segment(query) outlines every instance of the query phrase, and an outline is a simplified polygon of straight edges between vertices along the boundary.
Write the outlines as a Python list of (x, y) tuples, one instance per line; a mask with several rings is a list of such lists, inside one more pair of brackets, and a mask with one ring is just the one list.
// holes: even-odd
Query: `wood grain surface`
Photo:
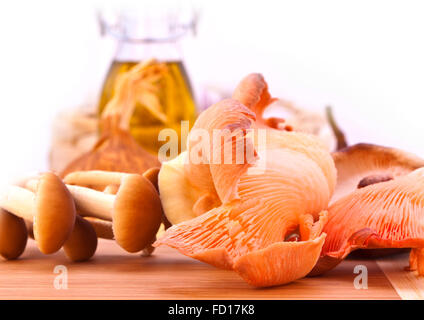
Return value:
[(405, 254), (392, 257), (381, 258), (377, 260), (377, 264), (391, 283), (400, 297), (403, 299), (414, 300), (424, 300), (424, 277), (419, 277), (416, 271), (414, 272), (405, 272), (405, 268), (408, 264), (408, 254)]
[[(305, 278), (284, 286), (262, 289), (253, 288), (247, 284), (234, 272), (218, 269), (198, 261), (186, 257), (167, 247), (159, 247), (151, 257), (142, 257), (136, 254), (128, 254), (111, 241), (101, 240), (95, 257), (90, 262), (74, 263), (68, 261), (62, 251), (48, 256), (40, 254), (33, 241), (29, 242), (27, 249), (21, 259), (13, 261), (0, 261), (0, 299), (399, 299), (397, 292), (374, 260), (347, 260), (326, 275), (321, 277)], [(355, 289), (353, 282), (357, 275), (352, 272), (358, 263), (368, 267), (368, 289)], [(58, 265), (65, 265), (68, 271), (68, 289), (55, 290), (54, 281), (59, 274), (54, 274), (54, 268)]]

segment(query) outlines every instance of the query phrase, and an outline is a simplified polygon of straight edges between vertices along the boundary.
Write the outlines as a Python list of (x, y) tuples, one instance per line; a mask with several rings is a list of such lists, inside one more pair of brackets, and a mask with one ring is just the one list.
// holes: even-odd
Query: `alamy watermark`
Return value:
[(354, 274), (358, 274), (359, 275), (355, 277), (354, 281), (353, 285), (354, 284), (355, 289), (368, 289), (368, 270), (366, 266), (364, 265), (356, 265), (354, 268), (353, 272)]
[(62, 265), (58, 265), (54, 267), (53, 273), (58, 274), (54, 279), (53, 284), (55, 289), (58, 290), (67, 290), (68, 288), (68, 270), (66, 266)]

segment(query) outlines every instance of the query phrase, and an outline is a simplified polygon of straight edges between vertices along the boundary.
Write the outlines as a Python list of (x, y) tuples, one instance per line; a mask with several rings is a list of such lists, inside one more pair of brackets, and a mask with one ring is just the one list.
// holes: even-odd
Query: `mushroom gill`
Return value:
[[(287, 283), (305, 276), (315, 265), (325, 238), (321, 231), (326, 219), (326, 211), (336, 180), (335, 168), (331, 157), (317, 137), (301, 133), (275, 130), (268, 128), (258, 128), (255, 113), (237, 100), (227, 99), (212, 106), (200, 115), (189, 135), (187, 152), (176, 159), (164, 164), (159, 175), (159, 188), (165, 213), (171, 222), (177, 223), (166, 231), (162, 237), (155, 242), (154, 246), (165, 245), (178, 249), (183, 254), (221, 268), (234, 270), (248, 283), (255, 286), (271, 286)], [(228, 130), (230, 135), (217, 140), (212, 139), (210, 134), (205, 141), (197, 139), (197, 128), (211, 134), (217, 130)], [(212, 161), (211, 155), (216, 150), (232, 155), (231, 162)], [(253, 151), (241, 162), (236, 161), (238, 145)], [(266, 130), (266, 142), (264, 147), (255, 139), (256, 129)], [(171, 178), (180, 183), (177, 191), (170, 183)], [(194, 161), (193, 154), (201, 158)]]
[[(408, 152), (401, 150), (377, 145), (361, 143), (344, 148), (332, 154), (337, 170), (337, 183), (335, 192), (330, 203), (334, 203), (339, 199), (357, 189), (364, 188), (371, 185), (396, 179), (424, 166), (424, 160)], [(386, 248), (381, 249), (373, 249), (355, 250), (354, 255), (360, 257), (365, 257), (374, 258), (404, 252), (406, 249)]]
[(337, 181), (336, 188), (330, 203), (333, 203), (344, 196), (352, 192), (356, 189), (365, 187), (371, 184), (388, 181), (405, 175), (421, 167), (424, 167), (424, 160), (408, 152), (393, 148), (370, 144), (361, 143), (337, 151), (332, 154), (337, 171)]
[[(423, 264), (424, 260), (419, 252), (424, 246), (424, 168), (420, 168), (391, 180), (370, 185), (366, 187), (357, 189), (333, 202), (328, 209), (328, 221), (323, 230), (328, 235), (322, 251), (321, 258), (310, 275), (317, 275), (323, 273), (334, 267), (353, 251), (359, 249), (408, 248), (413, 248), (411, 256), (411, 270), (416, 269), (419, 263)], [(420, 271), (420, 275), (424, 275), (424, 273)]]

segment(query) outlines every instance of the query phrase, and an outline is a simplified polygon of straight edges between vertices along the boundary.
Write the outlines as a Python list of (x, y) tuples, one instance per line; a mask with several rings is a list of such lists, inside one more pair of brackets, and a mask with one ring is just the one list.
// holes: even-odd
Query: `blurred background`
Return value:
[[(338, 122), (345, 132), (349, 143), (368, 142), (397, 147), (424, 156), (423, 122), (424, 116), (424, 43), (422, 39), (424, 30), (423, 1), (216, 1), (154, 1), (155, 10), (165, 10), (180, 3), (194, 11), (195, 33), (184, 37), (179, 46), (195, 95), (197, 106), (201, 108), (222, 97), (229, 95), (242, 77), (252, 72), (262, 72), (269, 85), (272, 95), (292, 101), (304, 108), (321, 112), (327, 104), (332, 106)], [(0, 160), (0, 180), (5, 181), (28, 172), (47, 169), (52, 137), (52, 126), (58, 113), (78, 107), (96, 107), (108, 69), (116, 52), (116, 40), (100, 35), (97, 10), (117, 3), (102, 1), (20, 1), (0, 2), (0, 111), (0, 145), (2, 153)], [(152, 2), (139, 0), (138, 7), (149, 6)]]

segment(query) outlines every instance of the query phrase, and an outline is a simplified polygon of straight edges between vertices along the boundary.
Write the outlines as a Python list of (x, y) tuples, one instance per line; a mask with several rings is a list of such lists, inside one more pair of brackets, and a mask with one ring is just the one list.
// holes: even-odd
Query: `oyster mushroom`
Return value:
[(263, 118), (263, 113), (270, 104), (276, 100), (276, 98), (272, 98), (268, 90), (268, 85), (262, 75), (258, 73), (252, 73), (242, 79), (234, 91), (232, 98), (239, 101), (244, 105), (253, 111), (256, 116), (256, 125), (261, 126), (268, 126), (277, 129), (279, 123), (284, 123), (284, 119), (274, 117), (269, 121)]
[(68, 190), (60, 178), (52, 173), (45, 173), (40, 176), (37, 186), (33, 189), (35, 192), (16, 186), (9, 186), (0, 196), (0, 207), (9, 212), (15, 215), (33, 223), (33, 228), (36, 241), (39, 248), (42, 253), (49, 254), (56, 252), (62, 247), (70, 235), (74, 226), (75, 218), (76, 214), (74, 202)]
[(317, 275), (323, 273), (337, 265), (351, 252), (358, 249), (408, 248), (412, 248), (410, 269), (418, 269), (420, 275), (424, 275), (423, 268), (419, 267), (424, 263), (424, 257), (421, 253), (424, 246), (424, 168), (420, 168), (389, 181), (373, 184), (366, 187), (357, 189), (334, 202), (329, 208), (328, 221), (323, 230), (328, 235), (322, 250), (321, 258), (310, 275)]
[[(164, 212), (167, 220), (172, 224), (177, 224), (184, 221), (189, 220), (198, 216), (222, 204), (215, 192), (206, 192), (192, 185), (185, 172), (185, 164), (189, 153), (186, 150), (177, 157), (163, 164), (160, 171), (158, 180), (160, 195)], [(180, 186), (177, 188), (174, 186)]]
[[(255, 286), (271, 286), (287, 283), (305, 276), (315, 265), (325, 238), (321, 231), (326, 219), (326, 209), (335, 185), (336, 175), (333, 160), (317, 137), (301, 133), (267, 129), (267, 148), (259, 148), (251, 135), (247, 133), (250, 128), (257, 126), (254, 112), (236, 100), (228, 99), (211, 106), (200, 115), (190, 133), (187, 153), (163, 165), (159, 177), (159, 188), (166, 215), (173, 222), (180, 222), (167, 230), (164, 235), (155, 242), (154, 246), (165, 245), (178, 249), (183, 254), (221, 268), (234, 270), (248, 283)], [(230, 144), (232, 153), (237, 151), (236, 145), (255, 149), (242, 163), (236, 161), (215, 163), (209, 161), (208, 150), (225, 149), (226, 145), (221, 141), (206, 141), (210, 147), (201, 148), (200, 162), (194, 162), (191, 156), (197, 145), (195, 129), (202, 129), (208, 132), (227, 129), (236, 134), (223, 141)], [(172, 192), (168, 174), (173, 175), (181, 186)], [(286, 241), (294, 239), (300, 241)]]
[(332, 154), (337, 170), (337, 182), (335, 191), (331, 200), (331, 204), (337, 201), (337, 200), (359, 188), (365, 187), (368, 185), (386, 181), (406, 175), (414, 170), (424, 166), (424, 160), (410, 153), (400, 150), (392, 148), (370, 144), (361, 143), (343, 149)]
[[(330, 205), (337, 203), (342, 198), (351, 196), (356, 190), (370, 188), (376, 184), (383, 183), (400, 178), (419, 168), (424, 166), (424, 160), (410, 153), (397, 149), (377, 145), (361, 143), (347, 147), (333, 153), (332, 154), (337, 171), (337, 183)], [(362, 257), (369, 257), (373, 258), (402, 252), (406, 250), (401, 248), (386, 246), (387, 247), (374, 248), (363, 246), (363, 249), (357, 248), (354, 251), (354, 255)], [(334, 267), (344, 259), (327, 255), (324, 251), (312, 274), (310, 275), (317, 275), (329, 270)], [(333, 215), (343, 216), (343, 211), (338, 212), (330, 206), (329, 214), (330, 220)], [(325, 231), (332, 234), (335, 233), (342, 237), (342, 235), (328, 226)], [(347, 229), (352, 228), (350, 219), (346, 218), (344, 225)], [(384, 201), (379, 207), (384, 207)], [(373, 213), (369, 212), (370, 217)], [(361, 211), (366, 213), (364, 209)]]
[(276, 130), (302, 132), (315, 135), (321, 139), (325, 144), (328, 150), (333, 150), (333, 146), (340, 143), (340, 130), (336, 131), (331, 130), (336, 128), (334, 119), (327, 114), (327, 120), (323, 115), (303, 109), (286, 100), (271, 97), (268, 89), (268, 85), (262, 75), (258, 73), (252, 73), (243, 78), (234, 91), (232, 98), (239, 101), (254, 112), (256, 116), (256, 121), (254, 126), (259, 128), (278, 129)]

